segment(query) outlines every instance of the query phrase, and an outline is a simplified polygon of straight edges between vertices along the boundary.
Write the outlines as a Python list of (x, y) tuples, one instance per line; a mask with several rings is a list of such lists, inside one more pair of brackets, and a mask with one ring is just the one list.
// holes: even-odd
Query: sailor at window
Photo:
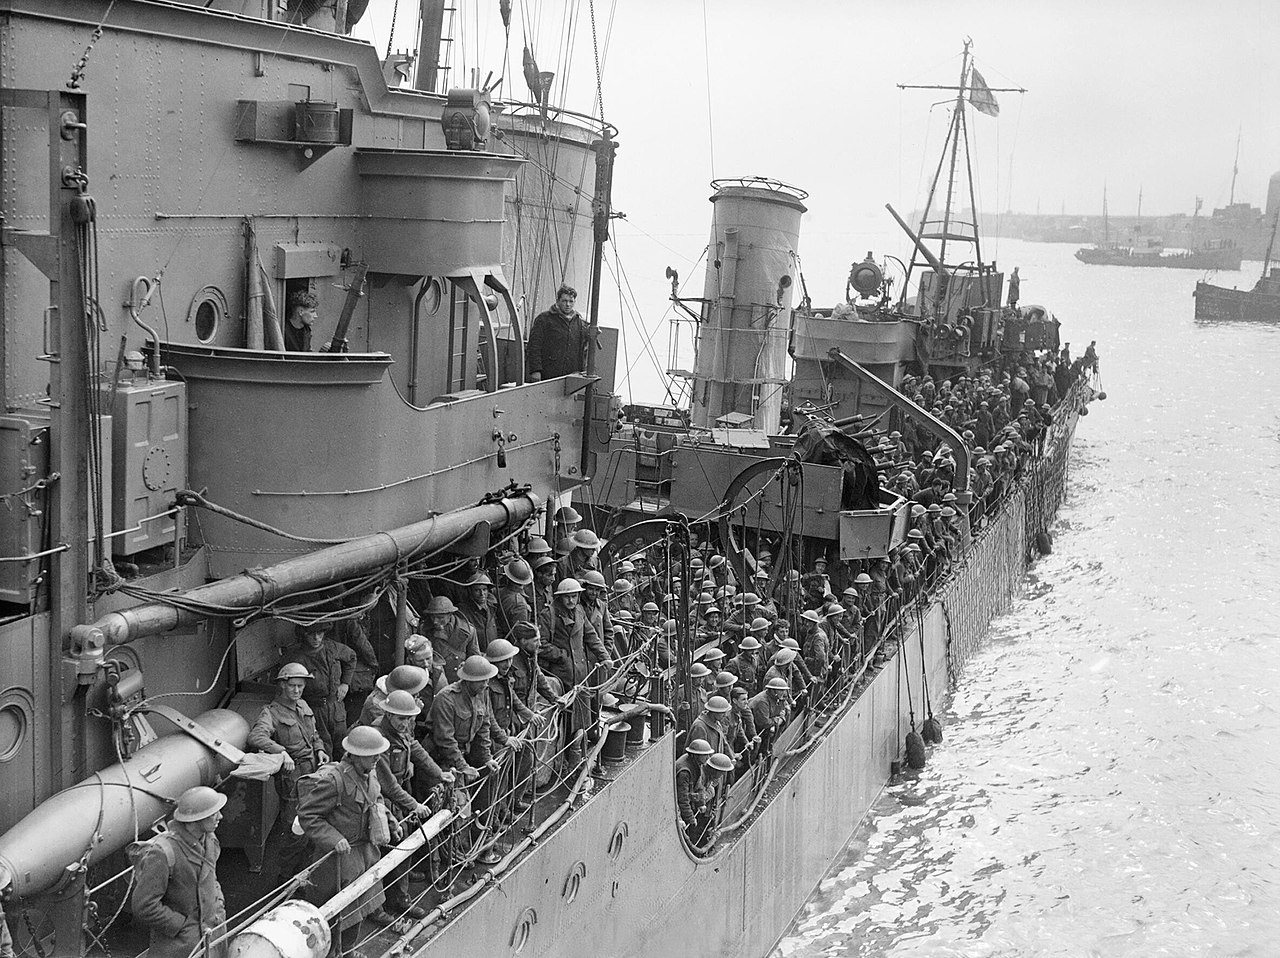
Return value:
[(297, 290), (290, 295), (287, 304), (287, 317), (284, 326), (284, 347), (287, 352), (310, 352), (312, 348), (312, 328), (318, 316), (319, 301), (315, 295), (308, 290)]

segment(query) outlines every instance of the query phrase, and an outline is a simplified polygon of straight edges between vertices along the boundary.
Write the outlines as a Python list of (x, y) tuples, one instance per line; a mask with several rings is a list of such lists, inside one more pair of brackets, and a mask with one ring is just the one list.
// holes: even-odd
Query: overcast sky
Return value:
[[(944, 91), (898, 91), (897, 83), (956, 83), (964, 37), (972, 37), (975, 62), (991, 86), (1026, 87), (1027, 94), (999, 93), (999, 118), (970, 113), (980, 210), (1100, 213), (1104, 181), (1112, 214), (1133, 214), (1142, 188), (1144, 213), (1192, 212), (1197, 195), (1208, 210), (1227, 203), (1237, 131), (1243, 131), (1235, 199), (1263, 206), (1268, 178), (1280, 165), (1280, 0), (1071, 0), (1067, 2), (931, 2), (901, 0), (596, 0), (605, 117), (621, 130), (613, 205), (628, 216), (615, 230), (619, 251), (632, 258), (642, 307), (662, 310), (661, 264), (669, 262), (691, 278), (709, 230), (708, 182), (715, 176), (768, 175), (793, 183), (811, 193), (801, 236), (807, 258), (826, 240), (866, 252), (878, 231), (903, 244), (882, 208), (889, 201), (904, 213), (920, 206), (948, 118)], [(521, 71), (521, 47), (528, 34), (541, 68), (558, 73), (552, 97), (581, 112), (593, 112), (595, 80), (588, 0), (515, 0), (505, 96), (528, 99)], [(455, 57), (467, 67), (502, 74), (504, 43), (495, 0), (458, 0)], [(385, 52), (391, 20), (391, 0), (375, 0), (357, 31)], [(401, 0), (395, 48), (415, 46), (416, 2)], [(850, 256), (843, 248), (829, 278), (841, 294)], [(467, 78), (455, 69), (453, 85)]]

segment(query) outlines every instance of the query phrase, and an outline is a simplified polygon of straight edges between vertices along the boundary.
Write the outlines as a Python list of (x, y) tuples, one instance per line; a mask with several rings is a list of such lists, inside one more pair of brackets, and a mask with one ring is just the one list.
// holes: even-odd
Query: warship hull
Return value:
[(1049, 526), (1064, 495), (1071, 444), (1079, 413), (1090, 393), (1083, 383), (1064, 406), (1042, 458), (1004, 502), (938, 592), (905, 610), (905, 639), (870, 681), (842, 708), (821, 740), (772, 786), (756, 818), (710, 858), (694, 858), (680, 838), (675, 803), (673, 732), (647, 744), (578, 810), (432, 936), (407, 952), (417, 958), (518, 953), (549, 958), (594, 958), (598, 956), (765, 956), (774, 948), (831, 865), (866, 818), (901, 756), (912, 710), (923, 719), (922, 659), (932, 699), (939, 704), (969, 655), (979, 646), (992, 619), (1007, 608), (1034, 553), (1035, 535)]

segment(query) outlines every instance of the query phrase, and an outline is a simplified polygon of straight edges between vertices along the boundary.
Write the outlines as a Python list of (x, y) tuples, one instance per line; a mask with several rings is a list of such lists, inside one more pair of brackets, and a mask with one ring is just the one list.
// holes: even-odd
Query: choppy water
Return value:
[[(1280, 326), (1198, 325), (1192, 320), (1194, 273), (1085, 266), (1072, 260), (1070, 247), (1005, 242), (1001, 260), (1022, 265), (1024, 302), (1043, 302), (1057, 313), (1075, 353), (1098, 338), (1108, 399), (1079, 424), (1068, 497), (1055, 528), (1055, 553), (1037, 563), (1009, 613), (994, 622), (987, 644), (967, 665), (946, 718), (946, 738), (918, 778), (890, 787), (778, 949), (779, 956), (1231, 956), (1280, 954), (1280, 649)], [(1226, 284), (1252, 285), (1259, 264), (1248, 264)]]

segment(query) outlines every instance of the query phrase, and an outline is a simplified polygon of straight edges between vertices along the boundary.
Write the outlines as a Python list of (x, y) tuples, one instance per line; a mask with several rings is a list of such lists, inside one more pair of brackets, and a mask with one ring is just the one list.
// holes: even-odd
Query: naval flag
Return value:
[(971, 69), (970, 98), (971, 105), (978, 111), (987, 115), (994, 116), (999, 116), (999, 105), (984, 79), (977, 69)]

